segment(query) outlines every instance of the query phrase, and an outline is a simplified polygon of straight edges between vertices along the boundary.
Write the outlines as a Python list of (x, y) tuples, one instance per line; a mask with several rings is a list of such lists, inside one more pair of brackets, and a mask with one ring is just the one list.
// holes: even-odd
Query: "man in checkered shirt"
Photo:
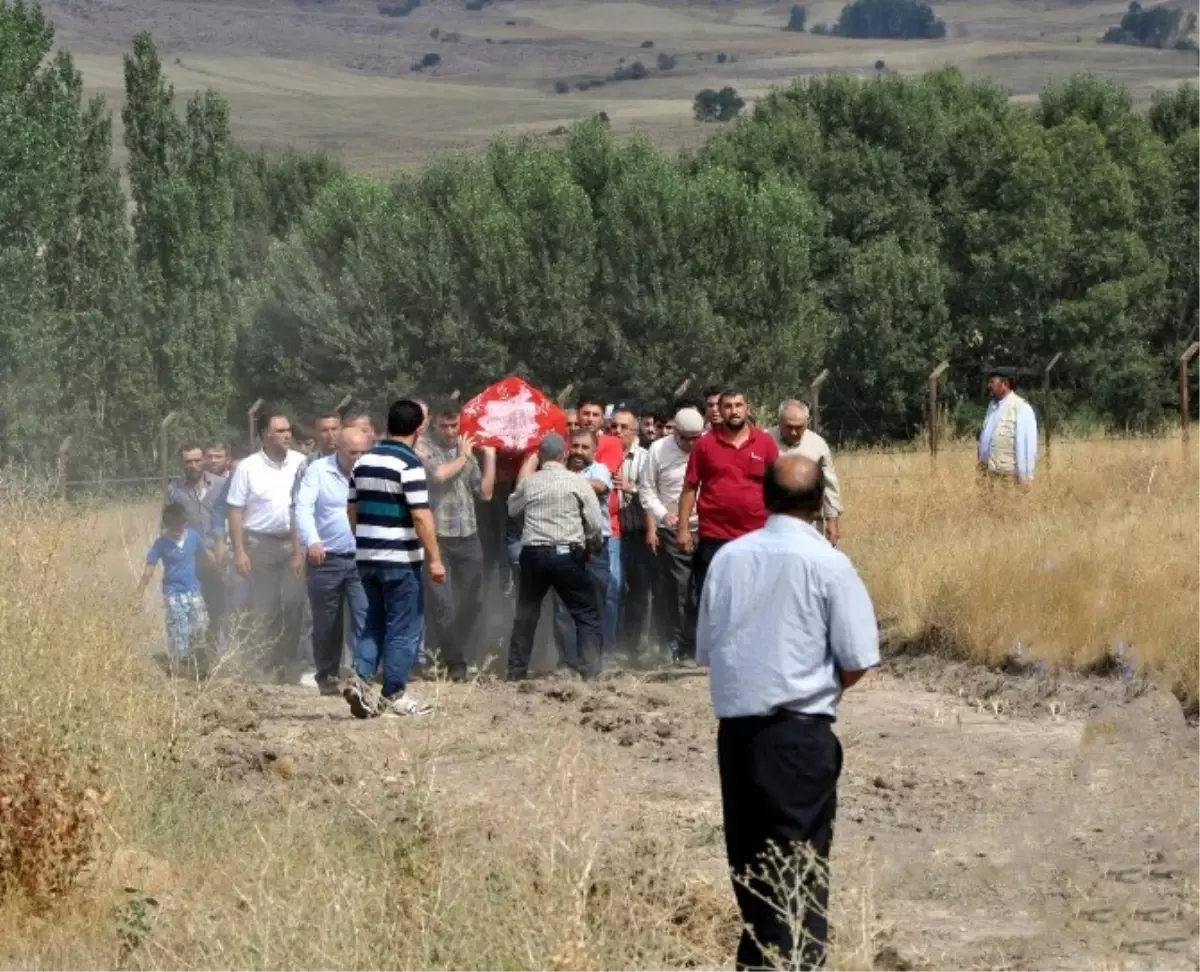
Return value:
[[(601, 546), (604, 516), (595, 492), (584, 478), (566, 468), (567, 445), (561, 436), (553, 432), (545, 437), (537, 452), (528, 456), (520, 471), (517, 485), (507, 502), (510, 517), (524, 513), (518, 596), (509, 648), (508, 679), (519, 680), (526, 676), (542, 604), (548, 590), (554, 589), (574, 620), (584, 679), (599, 673), (602, 632), (599, 607), (587, 568), (588, 557)], [(541, 469), (534, 472), (540, 459)]]
[(496, 467), (496, 449), (484, 446), (482, 467), (474, 454), (475, 442), (471, 435), (460, 435), (461, 405), (450, 399), (435, 402), (430, 414), (432, 428), (416, 448), (425, 465), (438, 542), (447, 570), (446, 583), (427, 586), (430, 635), (450, 678), (459, 682), (467, 677), (467, 661), (474, 661), (474, 638), (483, 598), (483, 551), (478, 532), (476, 498), (488, 502), (493, 496)]

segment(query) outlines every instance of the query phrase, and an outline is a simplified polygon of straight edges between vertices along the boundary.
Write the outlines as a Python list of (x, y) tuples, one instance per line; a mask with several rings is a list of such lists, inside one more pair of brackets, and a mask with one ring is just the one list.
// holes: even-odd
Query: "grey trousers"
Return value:
[(659, 528), (659, 535), (657, 600), (661, 609), (660, 624), (672, 653), (689, 657), (694, 656), (697, 606), (693, 594), (692, 571), (692, 554), (682, 552), (677, 544), (675, 530), (667, 528)]
[(292, 545), (290, 539), (247, 533), (245, 540), (245, 548), (252, 565), (250, 580), (251, 596), (251, 638), (263, 648), (263, 669), (288, 679), (306, 667), (308, 653), (301, 648), (301, 634), (306, 598), (305, 577), (296, 577), (291, 568)]

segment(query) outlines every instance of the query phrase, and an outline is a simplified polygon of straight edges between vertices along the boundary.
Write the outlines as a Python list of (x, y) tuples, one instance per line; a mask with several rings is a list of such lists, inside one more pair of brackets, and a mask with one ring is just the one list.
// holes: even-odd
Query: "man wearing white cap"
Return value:
[[(666, 642), (674, 662), (685, 662), (695, 657), (695, 605), (692, 593), (692, 554), (681, 549), (677, 543), (678, 507), (690, 454), (696, 441), (704, 434), (704, 417), (693, 407), (679, 409), (674, 418), (675, 431), (654, 442), (641, 469), (638, 492), (645, 514), (646, 543), (659, 560), (658, 587), (655, 593), (656, 627)], [(693, 535), (697, 528), (697, 519), (694, 515), (690, 524)]]
[(988, 374), (988, 389), (993, 399), (988, 408), (980, 438), (978, 456), (981, 471), (989, 478), (1027, 483), (1032, 481), (1037, 457), (1038, 437), (1036, 418), (1031, 405), (1013, 391), (1017, 370), (1008, 366), (993, 367)]

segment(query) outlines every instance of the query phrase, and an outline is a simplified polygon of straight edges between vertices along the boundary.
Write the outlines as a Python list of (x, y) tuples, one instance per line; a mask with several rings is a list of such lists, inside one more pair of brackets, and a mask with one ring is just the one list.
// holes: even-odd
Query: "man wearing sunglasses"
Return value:
[[(644, 513), (645, 542), (658, 561), (658, 583), (655, 593), (655, 628), (661, 641), (666, 644), (673, 662), (680, 664), (695, 663), (695, 607), (692, 597), (692, 553), (678, 545), (679, 503), (689, 459), (696, 441), (704, 434), (705, 419), (696, 408), (684, 407), (672, 419), (673, 431), (652, 444), (642, 465), (638, 493)], [(689, 526), (694, 538), (698, 520), (693, 514)]]

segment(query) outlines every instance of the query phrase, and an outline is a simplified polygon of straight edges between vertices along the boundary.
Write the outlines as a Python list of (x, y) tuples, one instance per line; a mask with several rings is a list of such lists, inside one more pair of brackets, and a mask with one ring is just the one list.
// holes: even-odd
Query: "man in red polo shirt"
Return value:
[(778, 447), (773, 438), (749, 420), (749, 407), (744, 392), (726, 389), (720, 396), (721, 425), (716, 425), (697, 441), (691, 452), (679, 504), (677, 543), (682, 551), (691, 552), (692, 536), (687, 524), (694, 510), (698, 512), (699, 526), (692, 567), (693, 588), (697, 604), (708, 568), (717, 551), (726, 543), (764, 526), (768, 515), (763, 498), (763, 482), (767, 468), (779, 457)]

